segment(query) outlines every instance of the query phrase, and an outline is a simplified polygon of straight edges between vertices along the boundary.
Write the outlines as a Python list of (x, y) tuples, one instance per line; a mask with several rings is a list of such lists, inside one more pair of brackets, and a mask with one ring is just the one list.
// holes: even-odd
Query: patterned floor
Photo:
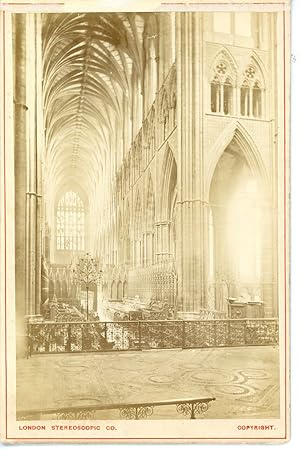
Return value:
[[(121, 352), (100, 354), (38, 355), (26, 360), (19, 360), (17, 364), (17, 410), (42, 409), (100, 403), (140, 402), (198, 397), (213, 397), (217, 399), (205, 415), (206, 418), (279, 418), (279, 375), (278, 348), (266, 347), (248, 347), (246, 348), (230, 348), (175, 350), (157, 350), (138, 352)], [(173, 406), (155, 408), (152, 419), (171, 418), (180, 418)], [(100, 412), (100, 419), (120, 418), (116, 411)]]

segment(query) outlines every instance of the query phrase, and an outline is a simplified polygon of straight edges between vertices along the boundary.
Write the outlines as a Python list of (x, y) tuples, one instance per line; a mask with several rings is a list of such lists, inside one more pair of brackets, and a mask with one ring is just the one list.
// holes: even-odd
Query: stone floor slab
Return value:
[[(279, 348), (268, 347), (157, 350), (138, 352), (125, 352), (37, 355), (27, 360), (18, 360), (17, 365), (17, 410), (42, 409), (98, 404), (137, 402), (145, 402), (197, 397), (216, 397), (216, 400), (206, 414), (205, 418), (279, 418)], [(177, 414), (174, 406), (156, 408), (152, 418), (182, 418)], [(116, 411), (100, 412), (99, 418), (107, 419), (120, 417)]]

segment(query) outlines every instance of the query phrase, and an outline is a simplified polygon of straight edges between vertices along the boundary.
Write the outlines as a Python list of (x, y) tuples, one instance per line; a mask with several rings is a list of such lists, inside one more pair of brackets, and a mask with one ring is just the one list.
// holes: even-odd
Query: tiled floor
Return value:
[[(138, 352), (119, 352), (84, 354), (37, 355), (27, 360), (18, 360), (17, 365), (17, 410), (57, 408), (90, 404), (101, 404), (131, 402), (141, 402), (199, 397), (216, 397), (216, 400), (206, 414), (205, 418), (279, 418), (279, 355), (278, 348), (266, 347), (247, 347), (241, 348), (192, 349), (186, 350), (157, 350)], [(152, 418), (180, 418), (173, 406), (155, 408)], [(117, 411), (100, 412), (100, 418), (119, 418)]]

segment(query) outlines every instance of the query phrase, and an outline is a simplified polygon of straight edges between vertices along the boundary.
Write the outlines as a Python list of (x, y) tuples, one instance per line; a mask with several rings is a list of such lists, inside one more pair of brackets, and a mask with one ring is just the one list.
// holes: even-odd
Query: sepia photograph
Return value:
[(5, 201), (1, 225), (6, 245), (1, 257), (7, 282), (1, 305), (3, 353), (1, 362), (5, 375), (1, 390), (6, 408), (1, 440), (20, 442), (35, 441), (113, 441), (131, 440), (156, 441), (271, 440), (284, 442), (288, 437), (288, 237), (288, 85), (289, 69), (285, 52), (289, 45), (287, 3), (269, 2), (268, 10), (263, 1), (255, 8), (213, 7), (191, 10), (163, 8), (143, 11), (87, 10), (40, 10), (10, 9), (1, 12), (3, 120), (3, 189)]

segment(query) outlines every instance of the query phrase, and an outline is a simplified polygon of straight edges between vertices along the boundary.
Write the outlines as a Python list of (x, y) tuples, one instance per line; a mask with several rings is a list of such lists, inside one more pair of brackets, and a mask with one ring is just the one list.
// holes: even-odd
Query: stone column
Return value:
[(207, 265), (208, 219), (204, 189), (204, 162), (203, 135), (203, 87), (201, 83), (204, 78), (203, 65), (202, 13), (185, 13), (177, 16), (177, 91), (178, 113), (178, 197), (176, 215), (178, 231), (177, 255), (178, 265), (178, 300), (179, 308), (186, 312), (195, 311), (206, 307), (207, 287)]
[(14, 125), (15, 140), (14, 142), (15, 172), (15, 265), (16, 317), (17, 339), (17, 354), (23, 354), (25, 341), (22, 337), (26, 332), (24, 325), (24, 317), (27, 312), (25, 300), (26, 278), (25, 248), (26, 248), (25, 220), (26, 214), (26, 146), (27, 130), (26, 128), (28, 108), (26, 104), (26, 14), (16, 14), (13, 19), (14, 21), (14, 44), (13, 48), (14, 54)]
[(49, 271), (47, 265), (47, 264), (44, 258), (42, 258), (41, 281), (41, 302), (44, 303), (48, 298), (49, 300)]
[(41, 294), (41, 220), (42, 206), (41, 202), (42, 194), (41, 153), (43, 150), (43, 137), (42, 132), (43, 128), (42, 115), (42, 90), (41, 86), (42, 80), (41, 39), (40, 15), (30, 14), (26, 14), (26, 44), (27, 48), (26, 63), (26, 93), (28, 110), (27, 117), (27, 137), (26, 141), (27, 155), (27, 176), (26, 199), (26, 222), (27, 226), (26, 235), (27, 250), (26, 261), (27, 286), (26, 293), (26, 306), (28, 315), (33, 315), (40, 314)]
[[(41, 299), (41, 232), (40, 225), (41, 203), (40, 197), (41, 173), (42, 132), (43, 128), (41, 107), (38, 102), (42, 100), (41, 91), (42, 76), (41, 71), (41, 51), (41, 31), (38, 27), (40, 16), (32, 14), (16, 14), (14, 18), (14, 98), (15, 107), (14, 114), (15, 138), (14, 148), (15, 166), (15, 239), (16, 247), (15, 254), (16, 260), (15, 264), (16, 276), (16, 308), (17, 334), (22, 335), (26, 332), (24, 325), (25, 316), (39, 315)], [(22, 353), (22, 341), (17, 352)], [(40, 86), (39, 91), (36, 86)]]

